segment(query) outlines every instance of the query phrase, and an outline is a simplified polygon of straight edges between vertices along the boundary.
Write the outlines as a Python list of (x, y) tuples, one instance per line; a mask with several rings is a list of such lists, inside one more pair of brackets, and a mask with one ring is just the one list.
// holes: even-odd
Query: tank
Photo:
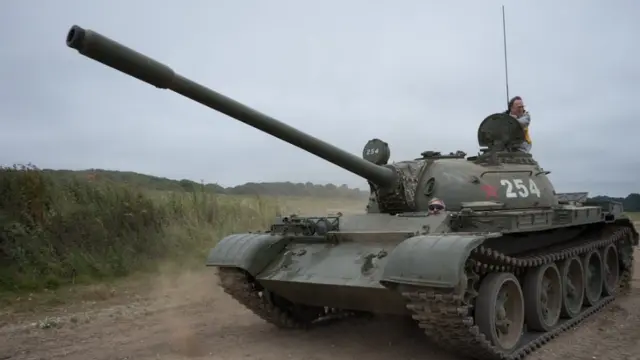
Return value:
[(355, 156), (175, 73), (171, 68), (93, 31), (73, 26), (66, 37), (66, 44), (83, 55), (161, 89), (169, 89), (315, 155), (367, 180), (372, 192), (365, 213), (353, 215), (283, 216), (275, 218), (270, 227), (261, 232), (232, 234), (222, 239), (209, 253), (205, 265), (216, 268), (223, 290), (266, 322), (282, 328), (308, 329), (327, 321), (365, 314), (392, 314), (413, 318), (429, 339), (450, 352), (479, 359), (521, 359), (569, 329), (580, 325), (588, 316), (595, 316), (619, 297), (627, 295), (631, 283), (634, 247), (638, 245), (638, 233), (619, 202), (590, 202), (587, 193), (557, 193), (546, 172), (530, 154), (516, 150), (525, 137), (518, 122), (506, 114), (491, 114), (481, 121), (477, 132), (479, 151), (474, 157), (459, 151), (446, 154), (433, 150), (424, 152), (418, 158), (390, 163), (390, 146), (379, 138), (366, 142), (361, 156)]

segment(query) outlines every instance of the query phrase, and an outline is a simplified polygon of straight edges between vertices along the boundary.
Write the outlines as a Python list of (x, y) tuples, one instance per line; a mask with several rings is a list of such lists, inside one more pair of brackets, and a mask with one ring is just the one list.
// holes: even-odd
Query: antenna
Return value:
[(509, 97), (509, 89), (508, 72), (507, 51), (506, 29), (505, 12), (504, 5), (502, 5), (502, 13), (503, 35), (503, 40), (504, 54), (505, 76), (506, 93), (507, 99), (507, 105), (508, 103), (510, 98)]

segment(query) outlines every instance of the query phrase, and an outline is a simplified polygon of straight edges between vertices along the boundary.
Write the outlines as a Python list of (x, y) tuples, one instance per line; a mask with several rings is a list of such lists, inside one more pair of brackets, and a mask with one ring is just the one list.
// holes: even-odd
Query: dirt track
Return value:
[[(253, 359), (280, 360), (284, 359), (337, 360), (364, 358), (368, 360), (409, 359), (447, 360), (457, 358), (443, 353), (426, 343), (419, 330), (411, 322), (392, 319), (359, 320), (327, 326), (306, 332), (293, 332), (276, 329), (260, 320), (233, 301), (216, 286), (213, 272), (186, 273), (178, 277), (160, 277), (149, 284), (153, 290), (140, 296), (141, 291), (117, 289), (111, 298), (96, 303), (88, 302), (81, 305), (61, 307), (35, 317), (15, 317), (8, 322), (7, 314), (0, 318), (0, 360), (29, 359), (111, 360), (120, 359)], [(526, 360), (575, 359), (640, 359), (640, 266), (636, 266), (633, 296), (619, 300), (608, 309), (589, 320), (577, 330), (569, 331), (544, 348), (529, 356)]]

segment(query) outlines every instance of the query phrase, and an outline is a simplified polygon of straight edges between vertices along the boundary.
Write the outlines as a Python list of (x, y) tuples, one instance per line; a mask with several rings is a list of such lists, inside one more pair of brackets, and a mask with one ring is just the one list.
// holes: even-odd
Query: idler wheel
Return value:
[(595, 305), (601, 298), (603, 287), (604, 270), (602, 264), (602, 259), (598, 250), (592, 250), (585, 255), (582, 260), (585, 277), (585, 292), (584, 303), (590, 306)]
[(603, 283), (604, 293), (607, 295), (614, 295), (619, 285), (619, 277), (620, 269), (618, 253), (617, 247), (613, 244), (611, 244), (604, 248), (602, 253), (603, 271), (604, 272), (603, 276), (604, 278)]
[(487, 340), (504, 353), (508, 353), (515, 349), (523, 332), (524, 320), (524, 299), (521, 287), (517, 278), (512, 273), (489, 273), (481, 283), (475, 307), (475, 320), (480, 332), (486, 336)]
[(559, 319), (562, 305), (562, 283), (560, 273), (556, 265), (552, 263), (528, 270), (524, 280), (524, 291), (525, 317), (528, 328), (532, 330), (544, 332), (552, 329), (557, 323)]
[(564, 260), (560, 264), (559, 270), (562, 276), (563, 292), (563, 297), (561, 315), (564, 318), (572, 318), (578, 315), (581, 311), (584, 299), (585, 289), (585, 277), (582, 262), (579, 257), (575, 256)]

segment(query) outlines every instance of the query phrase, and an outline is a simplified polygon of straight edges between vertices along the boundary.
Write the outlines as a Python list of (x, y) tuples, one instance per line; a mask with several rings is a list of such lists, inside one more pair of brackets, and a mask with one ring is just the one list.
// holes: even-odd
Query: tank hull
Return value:
[[(334, 313), (338, 318), (363, 313), (400, 315), (413, 318), (431, 340), (456, 353), (482, 359), (520, 359), (570, 328), (603, 309), (629, 288), (633, 264), (633, 249), (638, 243), (638, 234), (630, 221), (613, 207), (604, 212), (601, 207), (565, 205), (552, 210), (510, 211), (482, 211), (460, 220), (459, 213), (390, 215), (374, 214), (343, 217), (340, 228), (321, 236), (268, 233), (233, 235), (222, 240), (210, 253), (207, 265), (219, 267), (222, 287), (235, 298), (264, 319), (280, 327), (306, 328)], [(565, 269), (563, 264), (583, 264), (586, 269), (596, 257), (604, 260), (593, 273), (601, 272), (600, 285), (590, 294), (590, 277), (579, 275), (584, 281), (582, 293), (590, 295), (592, 301), (582, 300), (573, 311), (557, 317), (541, 330), (540, 320), (531, 309), (538, 307), (539, 286), (531, 280), (545, 270)], [(495, 332), (487, 331), (487, 322), (495, 321), (484, 317), (499, 301), (488, 296), (490, 285), (502, 282), (516, 284), (521, 300), (520, 317), (522, 329), (516, 342), (508, 347), (497, 340)], [(615, 253), (614, 266), (618, 276), (607, 284), (604, 265), (609, 253)], [(497, 222), (503, 225), (501, 231), (482, 231), (482, 225), (495, 230)], [(233, 287), (241, 283), (248, 286), (242, 294)], [(254, 292), (253, 302), (247, 302), (248, 292)], [(566, 287), (564, 274), (557, 286)], [(472, 226), (478, 231), (468, 231)]]
[(382, 313), (407, 314), (404, 301), (400, 295), (387, 289), (380, 283), (388, 258), (378, 256), (392, 251), (400, 242), (393, 241), (389, 243), (377, 243), (349, 242), (337, 245), (293, 243), (288, 246), (290, 252), (278, 258), (266, 269), (256, 276), (257, 281), (267, 289), (293, 302), (315, 306), (326, 306), (334, 308)]
[(449, 230), (446, 224), (448, 214), (428, 216), (397, 217), (386, 214), (348, 215), (340, 218), (340, 229), (323, 236), (314, 236), (274, 234), (234, 234), (223, 239), (211, 250), (207, 262), (208, 266), (242, 269), (264, 288), (295, 303), (313, 306), (325, 306), (334, 308), (391, 314), (408, 314), (401, 295), (385, 287), (382, 282), (389, 267), (390, 254), (408, 239), (432, 229), (443, 233)]

